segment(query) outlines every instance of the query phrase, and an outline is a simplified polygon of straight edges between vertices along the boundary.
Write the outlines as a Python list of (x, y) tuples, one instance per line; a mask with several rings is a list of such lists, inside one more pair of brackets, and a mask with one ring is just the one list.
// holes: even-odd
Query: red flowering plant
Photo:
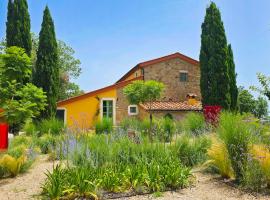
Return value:
[(206, 122), (212, 124), (214, 126), (216, 126), (219, 120), (219, 115), (221, 111), (222, 107), (217, 105), (213, 105), (215, 106), (204, 106), (203, 111)]

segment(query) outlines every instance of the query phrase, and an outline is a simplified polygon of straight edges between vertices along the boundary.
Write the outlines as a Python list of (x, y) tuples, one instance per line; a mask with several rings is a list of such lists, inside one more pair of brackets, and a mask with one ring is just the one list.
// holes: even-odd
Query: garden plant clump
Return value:
[(87, 196), (93, 198), (97, 195), (102, 197), (108, 193), (122, 193), (141, 194), (145, 193), (163, 191), (181, 188), (188, 186), (191, 175), (191, 169), (181, 163), (181, 158), (175, 152), (174, 144), (164, 146), (163, 143), (157, 142), (151, 143), (147, 137), (139, 137), (139, 141), (135, 142), (126, 135), (117, 132), (115, 133), (92, 136), (84, 135), (77, 137), (71, 135), (63, 141), (62, 150), (62, 157), (65, 161), (66, 165), (57, 166), (52, 173), (48, 172), (47, 175), (48, 178), (43, 186), (43, 195), (50, 198), (57, 198), (70, 196), (77, 197)]
[(26, 134), (16, 136), (10, 140), (8, 151), (0, 153), (0, 178), (10, 177), (14, 177), (21, 173), (28, 171), (36, 159), (39, 154), (49, 154), (49, 153), (53, 155), (56, 150), (56, 146), (57, 142), (61, 140), (64, 129), (63, 123), (55, 119), (42, 120), (36, 123), (26, 123), (24, 130)]
[(212, 136), (212, 143), (211, 147), (208, 151), (209, 160), (205, 164), (213, 168), (225, 178), (228, 178), (235, 181), (235, 183), (246, 189), (258, 192), (269, 188), (270, 155), (269, 150), (269, 141), (265, 138), (267, 138), (269, 128), (250, 117), (247, 118), (247, 115), (233, 114), (234, 113), (223, 112), (220, 117), (220, 120), (216, 135)]

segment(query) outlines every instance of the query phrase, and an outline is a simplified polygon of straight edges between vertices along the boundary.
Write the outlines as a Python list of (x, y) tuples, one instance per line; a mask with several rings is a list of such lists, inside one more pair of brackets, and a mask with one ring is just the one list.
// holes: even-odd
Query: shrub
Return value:
[(148, 137), (142, 139), (140, 144), (135, 143), (126, 136), (119, 137), (115, 134), (104, 134), (92, 136), (83, 136), (77, 139), (77, 144), (73, 151), (69, 152), (69, 156), (71, 163), (70, 167), (63, 169), (55, 169), (52, 173), (48, 173), (48, 177), (43, 187), (43, 191), (44, 195), (50, 198), (73, 197), (85, 197), (85, 195), (90, 194), (90, 199), (95, 197), (96, 191), (101, 191), (105, 193), (110, 192), (119, 192), (132, 191), (140, 193), (143, 192), (153, 192), (179, 188), (187, 186), (189, 182), (190, 173), (190, 169), (182, 165), (178, 156), (174, 155), (174, 149), (171, 148), (171, 145), (165, 145), (158, 143), (149, 143)]
[(15, 147), (9, 148), (7, 153), (9, 153), (7, 154), (15, 158), (19, 158), (21, 156), (26, 153), (27, 146), (23, 144), (19, 145)]
[(261, 170), (262, 170), (266, 180), (268, 187), (270, 187), (270, 152), (268, 148), (264, 145), (253, 145), (251, 148), (251, 154), (255, 160), (259, 163)]
[(52, 151), (52, 150), (56, 145), (56, 143), (58, 139), (57, 137), (51, 134), (46, 134), (42, 136), (36, 139), (38, 140), (36, 142), (41, 151), (41, 153), (46, 154), (47, 154)]
[(112, 132), (113, 128), (113, 123), (112, 119), (108, 118), (104, 118), (100, 121), (96, 122), (95, 126), (96, 134), (100, 134), (104, 133), (108, 134)]
[(25, 124), (23, 128), (23, 130), (26, 134), (28, 136), (36, 136), (37, 134), (37, 130), (36, 126), (33, 121), (28, 120)]
[(181, 124), (182, 131), (196, 135), (200, 134), (201, 133), (205, 130), (206, 126), (204, 118), (202, 114), (200, 113), (188, 113), (182, 121)]
[(158, 127), (157, 134), (160, 140), (166, 142), (171, 142), (173, 136), (175, 132), (175, 124), (173, 120), (168, 117), (164, 117), (166, 118), (163, 118), (159, 120), (158, 121)]
[(247, 159), (249, 148), (248, 150), (249, 144), (253, 143), (252, 138), (252, 134), (250, 130), (248, 125), (243, 120), (241, 116), (241, 115), (224, 112), (221, 114), (219, 126), (217, 132), (219, 136), (224, 142), (228, 151), (229, 157), (231, 161), (232, 167), (234, 170), (236, 180), (239, 181), (241, 180), (243, 176), (243, 172), (246, 161), (247, 163)]
[(140, 128), (140, 123), (141, 123), (138, 119), (129, 117), (130, 118), (124, 118), (126, 119), (122, 120), (120, 124), (121, 128), (125, 130), (126, 132), (128, 129), (139, 130)]
[(64, 123), (61, 121), (55, 118), (50, 118), (52, 119), (44, 119), (41, 121), (37, 123), (36, 128), (38, 132), (38, 136), (42, 136), (43, 134), (47, 134), (58, 135), (62, 133), (63, 133), (64, 129)]
[(183, 164), (187, 166), (193, 166), (205, 161), (207, 157), (207, 149), (209, 148), (210, 144), (210, 140), (205, 136), (198, 136), (196, 137), (188, 135), (183, 135), (183, 136), (177, 139), (176, 143), (172, 147), (175, 153), (180, 159)]
[(10, 140), (9, 148), (12, 148), (22, 145), (28, 146), (32, 144), (32, 138), (28, 136), (22, 135), (18, 135), (20, 136), (16, 136)]
[(212, 167), (220, 173), (222, 177), (227, 178), (233, 178), (234, 176), (234, 172), (232, 168), (231, 163), (226, 146), (223, 142), (213, 138), (211, 147), (207, 152), (209, 159), (204, 165)]
[(21, 166), (25, 163), (26, 159), (27, 158), (23, 155), (17, 159), (7, 154), (5, 154), (0, 160), (0, 166), (1, 166), (3, 170), (3, 168), (13, 177), (17, 176), (21, 169)]
[(262, 189), (265, 184), (265, 175), (258, 161), (252, 158), (250, 158), (246, 164), (243, 171), (243, 176), (241, 180), (241, 183), (244, 188), (254, 191), (258, 192)]
[(44, 195), (50, 199), (59, 199), (63, 194), (64, 185), (62, 184), (64, 183), (66, 170), (63, 169), (59, 166), (61, 165), (57, 165), (53, 170), (52, 172), (47, 171), (46, 176), (47, 178), (45, 183), (42, 185), (43, 193)]

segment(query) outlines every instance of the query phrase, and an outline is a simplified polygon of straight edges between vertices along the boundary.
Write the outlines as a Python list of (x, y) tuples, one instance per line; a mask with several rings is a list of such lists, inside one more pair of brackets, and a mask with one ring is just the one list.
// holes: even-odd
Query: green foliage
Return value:
[(130, 117), (126, 118), (124, 118), (120, 123), (121, 128), (125, 130), (126, 132), (128, 129), (139, 130), (139, 128), (143, 122), (138, 120), (138, 119)]
[[(66, 99), (82, 94), (83, 92), (79, 87), (79, 86), (74, 83), (70, 82), (70, 79), (74, 79), (78, 78), (81, 73), (81, 63), (79, 59), (75, 58), (74, 53), (75, 55), (75, 52), (69, 45), (64, 42), (60, 40), (57, 40), (57, 47), (59, 58), (59, 69), (60, 81), (58, 97), (58, 101)], [(39, 38), (33, 33), (32, 34), (33, 44), (33, 48), (32, 57), (33, 63), (36, 63), (37, 57), (36, 52), (38, 49)]]
[(40, 148), (41, 152), (41, 153), (46, 154), (50, 153), (55, 147), (58, 139), (55, 135), (49, 134), (44, 134), (44, 135), (38, 138), (37, 139), (36, 143), (39, 148)]
[(180, 123), (180, 126), (183, 132), (184, 131), (185, 133), (189, 133), (194, 135), (198, 135), (204, 132), (206, 128), (206, 124), (204, 118), (204, 116), (200, 113), (188, 113), (185, 117)]
[(48, 104), (46, 108), (42, 114), (41, 118), (47, 118), (54, 117), (56, 110), (56, 103), (58, 99), (59, 87), (59, 58), (57, 44), (54, 27), (54, 24), (48, 7), (46, 6), (44, 12), (42, 25), (41, 30), (39, 36), (39, 44), (37, 54), (37, 59), (35, 68), (35, 72), (33, 75), (33, 81), (35, 85), (42, 88), (46, 92), (47, 96), (47, 104)]
[(2, 62), (3, 62), (3, 66), (1, 66), (1, 71), (0, 69), (1, 75), (1, 82), (10, 81), (16, 80), (18, 84), (23, 84), (25, 80), (30, 78), (32, 72), (31, 69), (31, 61), (30, 57), (26, 54), (24, 49), (15, 46), (11, 46), (13, 47), (6, 48), (4, 54), (0, 54)]
[(71, 159), (72, 164), (69, 168), (54, 171), (48, 177), (43, 187), (43, 192), (45, 196), (52, 198), (60, 198), (68, 195), (80, 197), (90, 193), (93, 199), (97, 191), (114, 192), (119, 192), (132, 191), (140, 193), (162, 191), (170, 189), (175, 189), (185, 187), (189, 184), (190, 169), (182, 165), (179, 157), (175, 155), (174, 151), (171, 147), (156, 143), (150, 144), (148, 138), (142, 138), (140, 143), (135, 143), (127, 137), (117, 133), (106, 134), (91, 136), (82, 136), (77, 139), (74, 147), (74, 138), (64, 144), (72, 144), (68, 149), (72, 149), (67, 157)]
[(232, 167), (234, 170), (236, 180), (239, 181), (243, 178), (243, 174), (245, 165), (247, 161), (249, 149), (249, 145), (252, 144), (253, 140), (253, 136), (246, 122), (244, 122), (242, 116), (238, 114), (234, 114), (225, 112), (221, 113), (220, 122), (217, 132), (218, 136), (222, 139), (225, 144), (228, 151), (230, 160), (231, 160)]
[(268, 99), (269, 101), (270, 99), (270, 87), (269, 89), (270, 81), (270, 77), (268, 77), (265, 75), (261, 73), (257, 73), (257, 77), (261, 85), (261, 88), (260, 88), (253, 86), (252, 85), (251, 89), (258, 92), (263, 95), (265, 95)]
[(80, 89), (79, 85), (76, 84), (68, 81), (67, 79), (61, 78), (60, 79), (60, 87), (58, 100), (63, 100), (76, 96), (78, 96), (84, 93), (84, 91)]
[(215, 3), (211, 2), (209, 7), (206, 10), (206, 14), (202, 25), (200, 59), (201, 78), (200, 83), (201, 88), (202, 100), (203, 105), (219, 105), (226, 109), (230, 109), (231, 102), (230, 85), (230, 78), (228, 72), (228, 56), (227, 41), (223, 24), (220, 12)]
[(44, 134), (50, 134), (56, 136), (62, 134), (64, 131), (64, 125), (63, 121), (59, 120), (55, 118), (52, 118), (48, 119), (44, 119), (36, 123), (36, 130), (38, 131), (38, 135), (40, 136)]
[(24, 80), (29, 78), (31, 74), (30, 58), (26, 55), (23, 49), (16, 47), (11, 47), (6, 49), (5, 50), (5, 54), (1, 54), (1, 60), (3, 61), (3, 65), (0, 65), (0, 72), (1, 76), (0, 83), (0, 94), (1, 92), (0, 107), (4, 110), (3, 114), (6, 120), (10, 125), (22, 123), (28, 119), (37, 117), (44, 108), (46, 104), (46, 97), (43, 91), (32, 84), (31, 83), (23, 84)]
[(23, 48), (30, 57), (31, 54), (31, 50), (32, 46), (31, 41), (30, 26), (30, 16), (28, 11), (28, 7), (27, 0), (9, 0), (8, 5), (8, 10), (6, 26), (6, 39), (7, 47), (16, 46)]
[(258, 192), (262, 190), (262, 189), (265, 184), (265, 176), (259, 163), (257, 160), (250, 158), (252, 159), (249, 159), (245, 166), (244, 173), (243, 171), (243, 176), (241, 182), (242, 186), (247, 189), (250, 190)]
[(244, 89), (244, 87), (239, 87), (239, 98), (238, 96), (239, 100), (239, 107), (240, 113), (253, 113), (255, 109), (256, 102), (253, 96), (249, 91)]
[(266, 99), (260, 96), (260, 97), (257, 98), (256, 103), (254, 115), (258, 118), (267, 117), (268, 115), (268, 103)]
[(35, 136), (37, 135), (37, 131), (36, 126), (33, 122), (32, 120), (28, 120), (27, 122), (26, 120), (25, 126), (24, 124), (23, 130), (26, 134), (28, 136)]
[(237, 75), (235, 71), (235, 66), (233, 53), (232, 48), (230, 43), (228, 46), (228, 65), (228, 71), (230, 83), (230, 94), (231, 102), (230, 109), (233, 111), (237, 111), (238, 109), (238, 90), (236, 82), (236, 79)]
[(47, 174), (46, 172), (47, 180), (43, 186), (42, 187), (44, 196), (51, 199), (57, 199), (62, 196), (64, 190), (63, 186), (65, 171), (59, 166), (61, 165), (57, 165), (53, 170), (54, 171), (50, 172), (48, 170)]
[(97, 121), (95, 125), (95, 128), (96, 134), (100, 134), (104, 133), (108, 134), (112, 132), (113, 128), (113, 122), (111, 118), (104, 118), (100, 121)]
[(171, 119), (167, 117), (161, 119), (156, 123), (158, 123), (158, 127), (157, 134), (161, 142), (162, 141), (167, 142), (171, 142), (172, 140), (172, 138), (175, 133), (175, 122)]
[(239, 107), (240, 113), (251, 113), (255, 115), (255, 116), (259, 118), (266, 117), (268, 114), (268, 104), (266, 100), (262, 97), (258, 97), (256, 100), (250, 92), (242, 87), (239, 87)]
[(210, 140), (205, 136), (198, 136), (196, 137), (188, 135), (184, 135), (177, 139), (177, 140), (172, 148), (175, 153), (180, 159), (183, 164), (187, 166), (192, 166), (196, 165), (205, 161), (207, 156), (206, 157), (207, 150), (210, 146)]
[(153, 80), (148, 81), (144, 81), (138, 80), (139, 81), (135, 81), (125, 87), (123, 91), (124, 91), (124, 95), (127, 97), (128, 101), (132, 104), (137, 104), (147, 102), (151, 102), (157, 100), (161, 97), (162, 92), (164, 89), (164, 84)]

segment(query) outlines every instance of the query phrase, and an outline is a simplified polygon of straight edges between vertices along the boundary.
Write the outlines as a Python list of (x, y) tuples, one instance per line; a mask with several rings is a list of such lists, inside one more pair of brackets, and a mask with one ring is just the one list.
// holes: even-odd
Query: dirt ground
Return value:
[(25, 200), (34, 199), (38, 198), (35, 195), (39, 194), (41, 191), (40, 185), (43, 183), (46, 177), (44, 173), (48, 170), (52, 170), (53, 166), (53, 162), (51, 162), (47, 161), (47, 156), (40, 156), (36, 162), (33, 165), (29, 171), (23, 174), (18, 175), (16, 178), (9, 178), (1, 180), (0, 181), (0, 200)]
[(188, 188), (184, 189), (174, 192), (166, 192), (160, 195), (162, 197), (154, 197), (154, 195), (139, 196), (135, 196), (127, 198), (121, 198), (118, 200), (147, 200), (151, 199), (166, 200), (256, 200), (270, 200), (270, 196), (256, 195), (249, 194), (233, 187), (226, 183), (217, 176), (212, 176), (214, 175), (199, 172), (195, 172), (194, 175), (196, 178), (194, 185)]
[[(161, 197), (155, 197), (155, 195), (148, 195), (128, 197), (119, 198), (118, 200), (146, 200), (150, 199), (167, 200), (234, 200), (252, 200), (256, 199), (261, 200), (270, 200), (270, 196), (256, 195), (249, 194), (245, 192), (239, 190), (227, 184), (217, 176), (215, 176), (197, 171), (198, 172), (194, 172), (195, 179), (194, 183), (191, 187), (174, 192), (166, 192), (161, 194)], [(41, 191), (40, 185), (43, 183), (46, 177), (44, 173), (48, 170), (52, 170), (53, 166), (53, 162), (47, 161), (47, 156), (41, 156), (27, 173), (22, 174), (15, 178), (11, 178), (0, 180), (0, 200), (18, 200), (39, 199), (38, 195)]]

